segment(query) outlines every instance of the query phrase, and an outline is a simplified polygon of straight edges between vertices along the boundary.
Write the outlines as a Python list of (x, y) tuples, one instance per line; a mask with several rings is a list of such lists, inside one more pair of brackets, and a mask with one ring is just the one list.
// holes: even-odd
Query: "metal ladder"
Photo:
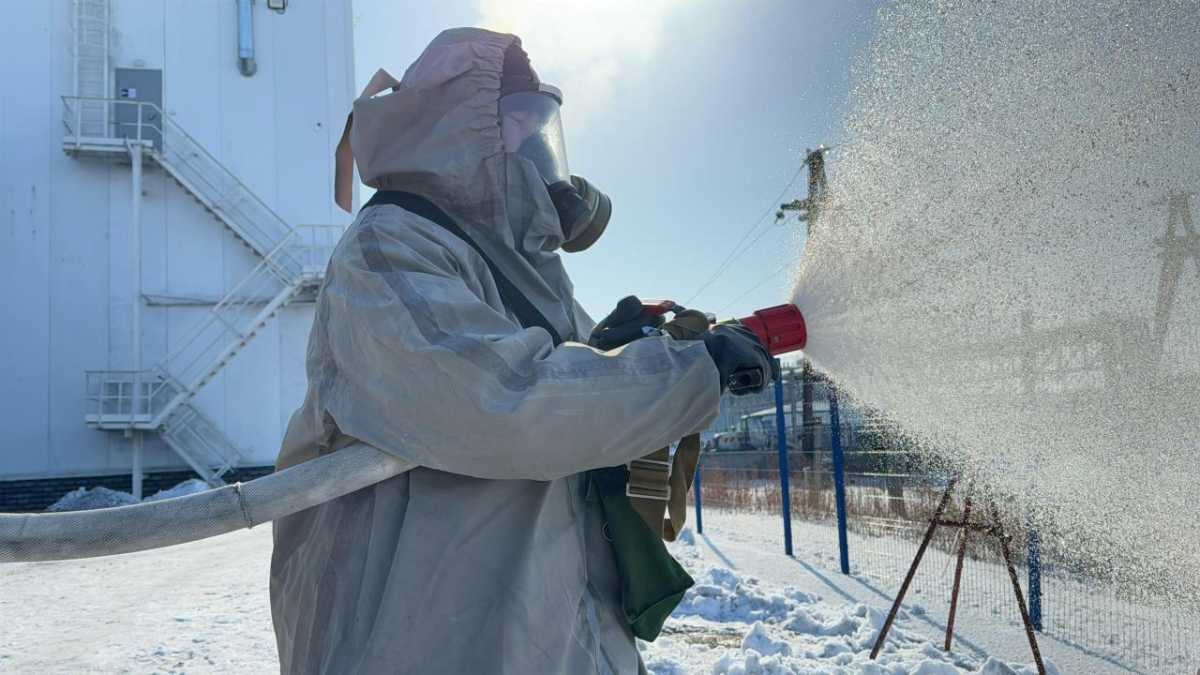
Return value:
[[(110, 9), (108, 0), (74, 0), (74, 12), (71, 26), (74, 36), (72, 53), (75, 97), (104, 98), (110, 96), (108, 59), (110, 36)], [(108, 106), (97, 102), (90, 102), (85, 104), (81, 112), (82, 129), (86, 135), (101, 135), (108, 127)]]

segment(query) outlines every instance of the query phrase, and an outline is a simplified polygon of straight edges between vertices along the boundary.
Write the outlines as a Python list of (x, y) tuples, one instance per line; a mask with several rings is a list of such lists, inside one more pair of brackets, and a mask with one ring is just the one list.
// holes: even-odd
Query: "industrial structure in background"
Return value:
[(16, 78), (0, 102), (0, 205), (6, 224), (3, 252), (10, 302), (22, 328), (6, 331), (4, 380), (0, 392), (10, 429), (0, 459), (0, 511), (40, 508), (73, 486), (100, 485), (142, 493), (143, 476), (169, 483), (192, 471), (212, 484), (269, 471), (290, 413), (300, 404), (305, 390), (304, 352), (312, 319), (311, 302), (331, 251), (350, 219), (333, 206), (331, 158), (354, 93), (351, 2), (289, 3), (285, 0), (187, 3), (122, 0), (57, 0), (7, 5), (8, 39), (0, 41), (0, 52)]
[[(722, 398), (720, 412), (707, 440), (707, 448), (716, 452), (777, 452), (781, 442), (786, 443), (789, 453), (798, 454), (799, 468), (808, 471), (826, 470), (829, 459), (829, 445), (832, 410), (830, 392), (831, 384), (821, 373), (815, 372), (808, 358), (802, 358), (796, 366), (780, 366), (780, 395), (769, 388), (760, 393), (733, 398), (728, 396)], [(820, 145), (806, 151), (800, 170), (807, 169), (807, 196), (780, 205), (775, 215), (777, 223), (783, 220), (787, 212), (797, 212), (797, 222), (804, 223), (810, 236), (818, 225), (828, 189), (824, 155), (833, 148)], [(857, 448), (862, 440), (874, 444), (883, 431), (873, 412), (861, 409), (852, 402), (843, 400), (840, 418), (843, 427), (842, 440), (846, 448)], [(710, 459), (709, 464), (749, 466), (754, 459)], [(765, 456), (756, 461), (764, 465), (771, 460)]]

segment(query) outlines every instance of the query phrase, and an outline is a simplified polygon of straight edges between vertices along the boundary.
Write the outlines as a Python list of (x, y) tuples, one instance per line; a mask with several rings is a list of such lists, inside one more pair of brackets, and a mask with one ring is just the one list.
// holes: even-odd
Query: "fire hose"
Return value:
[[(129, 553), (190, 542), (254, 526), (298, 512), (361, 489), (416, 468), (414, 464), (361, 442), (247, 483), (238, 483), (191, 495), (126, 506), (73, 512), (0, 514), (0, 563), (63, 560)], [(773, 356), (804, 348), (807, 337), (803, 315), (789, 304), (762, 309), (738, 321), (753, 332)], [(735, 392), (761, 387), (767, 375), (758, 371), (734, 373), (728, 387)], [(659, 314), (683, 309), (672, 301), (645, 304), (643, 312)]]

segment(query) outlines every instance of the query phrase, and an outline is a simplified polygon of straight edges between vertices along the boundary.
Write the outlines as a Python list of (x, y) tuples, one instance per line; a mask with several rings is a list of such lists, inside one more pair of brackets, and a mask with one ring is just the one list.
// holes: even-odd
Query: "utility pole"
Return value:
[(819, 146), (815, 149), (806, 150), (804, 164), (808, 166), (808, 196), (804, 199), (798, 199), (781, 205), (776, 214), (776, 219), (781, 220), (787, 211), (795, 211), (799, 213), (799, 220), (808, 224), (810, 234), (819, 217), (826, 194), (827, 185), (824, 154), (829, 151), (832, 147)]
[[(1155, 362), (1160, 364), (1170, 317), (1178, 287), (1179, 278), (1182, 274), (1186, 260), (1191, 259), (1200, 274), (1200, 236), (1194, 228), (1189, 203), (1190, 193), (1170, 194), (1166, 201), (1168, 210), (1167, 229), (1164, 237), (1157, 241), (1162, 247), (1161, 257), (1163, 264), (1154, 316), (1155, 344)], [(1176, 232), (1177, 225), (1182, 229), (1182, 233)]]
[(803, 362), (801, 374), (802, 402), (802, 424), (801, 447), (804, 460), (810, 470), (816, 470), (814, 439), (813, 398), (813, 381), (811, 363), (806, 357)]
[[(781, 204), (775, 218), (780, 221), (788, 211), (798, 212), (798, 220), (806, 223), (810, 236), (819, 218), (826, 197), (827, 185), (824, 154), (833, 148), (820, 145), (815, 149), (807, 149), (803, 164), (808, 166), (808, 197)], [(801, 432), (800, 443), (803, 461), (811, 471), (816, 471), (816, 457), (814, 440), (813, 391), (813, 375), (810, 359), (804, 357), (799, 378), (802, 399)], [(793, 391), (792, 408), (794, 426), (795, 400)]]

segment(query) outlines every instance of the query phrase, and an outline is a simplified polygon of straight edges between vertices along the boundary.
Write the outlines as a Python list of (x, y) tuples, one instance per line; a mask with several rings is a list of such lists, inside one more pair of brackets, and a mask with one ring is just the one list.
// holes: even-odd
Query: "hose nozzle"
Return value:
[(755, 311), (751, 316), (739, 319), (739, 322), (755, 333), (771, 355), (776, 356), (803, 349), (806, 345), (807, 335), (805, 320), (798, 308), (791, 304), (783, 304)]

